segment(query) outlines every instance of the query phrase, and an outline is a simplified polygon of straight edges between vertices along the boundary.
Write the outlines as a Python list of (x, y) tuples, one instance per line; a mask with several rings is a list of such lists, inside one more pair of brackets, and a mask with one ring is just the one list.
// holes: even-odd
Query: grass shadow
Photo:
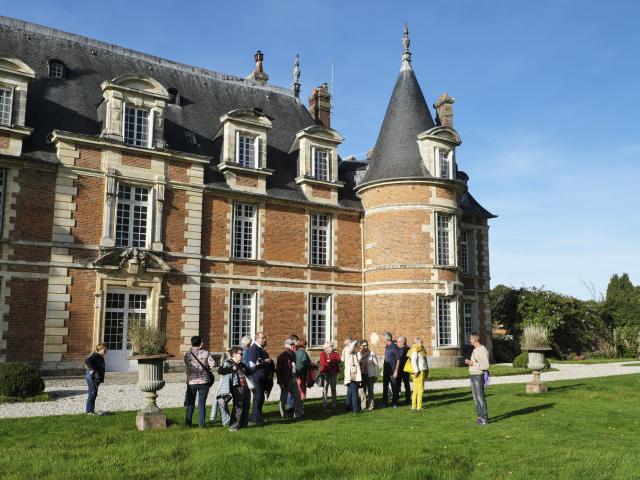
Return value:
[(491, 418), (491, 423), (493, 423), (501, 421), (517, 416), (525, 415), (552, 408), (555, 406), (555, 403), (547, 403), (544, 404), (528, 407), (516, 410), (500, 415)]

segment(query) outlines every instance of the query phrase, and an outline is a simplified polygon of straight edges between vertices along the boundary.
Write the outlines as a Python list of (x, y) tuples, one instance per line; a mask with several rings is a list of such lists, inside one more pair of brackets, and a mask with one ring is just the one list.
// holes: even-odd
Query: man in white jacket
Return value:
[(476, 423), (479, 425), (488, 425), (488, 413), (484, 390), (484, 372), (489, 370), (489, 353), (485, 346), (480, 343), (479, 334), (474, 332), (470, 336), (470, 342), (474, 348), (470, 359), (465, 359), (465, 364), (469, 366), (469, 371), (471, 388), (477, 412), (477, 419)]

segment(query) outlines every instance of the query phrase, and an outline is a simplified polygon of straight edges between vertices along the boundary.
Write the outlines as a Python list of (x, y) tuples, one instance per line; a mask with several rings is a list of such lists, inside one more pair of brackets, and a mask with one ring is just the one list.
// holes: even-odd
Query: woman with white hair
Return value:
[(252, 343), (252, 338), (248, 335), (246, 335), (241, 338), (240, 345), (242, 349), (242, 362), (246, 364), (248, 364), (247, 359), (248, 352), (250, 347)]
[(323, 407), (327, 409), (328, 403), (328, 391), (331, 387), (331, 400), (332, 408), (335, 409), (337, 405), (336, 398), (336, 388), (337, 378), (339, 370), (340, 356), (331, 342), (326, 342), (320, 355), (320, 373), (323, 384)]

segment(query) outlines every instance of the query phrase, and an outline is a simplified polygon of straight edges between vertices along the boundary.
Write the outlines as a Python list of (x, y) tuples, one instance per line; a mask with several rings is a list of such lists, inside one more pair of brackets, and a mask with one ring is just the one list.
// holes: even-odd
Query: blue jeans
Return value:
[(470, 375), (470, 384), (478, 418), (484, 420), (488, 420), (488, 411), (485, 397), (484, 388), (484, 382), (483, 375)]
[(359, 390), (360, 382), (351, 381), (347, 386), (347, 395), (345, 401), (345, 406), (347, 411), (352, 411), (353, 413), (357, 413), (360, 411)]
[(250, 420), (255, 423), (262, 423), (262, 411), (265, 400), (265, 388), (266, 378), (259, 378), (254, 381), (255, 388), (253, 392), (253, 403), (251, 416)]
[(185, 406), (187, 407), (185, 425), (192, 425), (192, 419), (195, 407), (196, 394), (198, 398), (199, 425), (202, 429), (205, 425), (206, 402), (210, 386), (206, 384), (197, 384), (195, 385), (187, 385), (187, 388), (185, 398)]
[(86, 403), (86, 410), (85, 408), (86, 413), (93, 413), (95, 409), (95, 403), (98, 392), (98, 384), (94, 380), (89, 372), (86, 373), (86, 378), (88, 389), (88, 395)]

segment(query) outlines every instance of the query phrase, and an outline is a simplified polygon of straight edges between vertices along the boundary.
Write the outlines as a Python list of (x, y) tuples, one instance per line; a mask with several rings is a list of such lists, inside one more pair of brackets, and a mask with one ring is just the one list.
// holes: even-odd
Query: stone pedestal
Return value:
[(543, 393), (548, 391), (548, 386), (540, 380), (541, 371), (533, 371), (533, 380), (526, 385), (526, 393), (535, 393), (533, 394)]
[(149, 412), (147, 411), (140, 411), (136, 417), (136, 428), (140, 431), (145, 431), (155, 429), (165, 429), (167, 426), (166, 417), (162, 411)]

